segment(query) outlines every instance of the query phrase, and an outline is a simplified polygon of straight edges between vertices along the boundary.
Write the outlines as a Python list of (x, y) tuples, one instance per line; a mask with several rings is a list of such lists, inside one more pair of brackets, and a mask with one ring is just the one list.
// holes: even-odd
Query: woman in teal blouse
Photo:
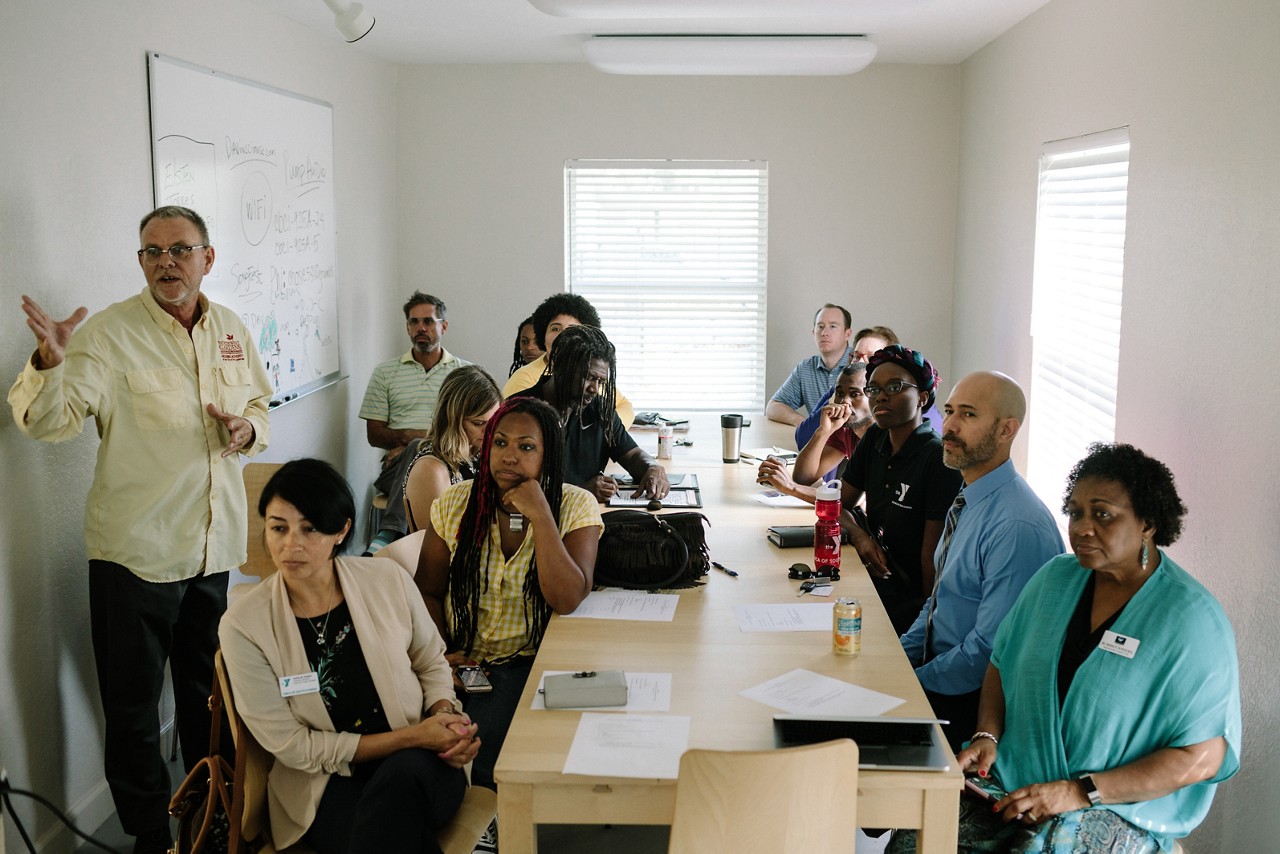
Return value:
[(966, 797), (961, 805), (961, 850), (1012, 852), (1164, 852), (1204, 820), (1218, 784), (1239, 771), (1241, 718), (1235, 637), (1222, 608), (1210, 592), (1159, 550), (1179, 537), (1185, 511), (1168, 468), (1129, 445), (1098, 445), (1070, 472), (1064, 504), (1073, 554), (1055, 557), (1032, 578), (999, 629), (983, 688), (977, 730), (957, 758), (964, 771), (992, 781), (1007, 793), (991, 806)]

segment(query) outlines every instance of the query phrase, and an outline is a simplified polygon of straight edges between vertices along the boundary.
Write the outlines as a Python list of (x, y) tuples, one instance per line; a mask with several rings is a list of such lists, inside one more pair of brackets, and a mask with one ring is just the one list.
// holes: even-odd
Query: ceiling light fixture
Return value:
[(369, 33), (375, 25), (376, 19), (364, 9), (363, 5), (357, 2), (351, 3), (344, 0), (323, 0), (335, 16), (335, 26), (348, 43), (354, 43)]
[(613, 19), (762, 18), (808, 16), (842, 16), (875, 14), (882, 15), (906, 5), (922, 5), (930, 0), (529, 0), (530, 4), (544, 13), (560, 17), (591, 19)]
[(715, 35), (627, 36), (593, 36), (583, 44), (583, 52), (588, 62), (600, 71), (616, 74), (651, 75), (846, 75), (861, 71), (874, 59), (878, 47), (861, 35), (810, 36), (757, 35), (749, 36)]

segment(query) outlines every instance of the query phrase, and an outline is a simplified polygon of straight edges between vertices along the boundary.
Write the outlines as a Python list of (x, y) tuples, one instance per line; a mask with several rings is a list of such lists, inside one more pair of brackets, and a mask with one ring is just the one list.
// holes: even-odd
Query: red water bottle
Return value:
[(841, 560), (841, 533), (839, 521), (841, 510), (841, 489), (837, 482), (828, 482), (822, 484), (817, 490), (815, 503), (817, 515), (814, 532), (814, 554), (815, 576), (838, 579)]

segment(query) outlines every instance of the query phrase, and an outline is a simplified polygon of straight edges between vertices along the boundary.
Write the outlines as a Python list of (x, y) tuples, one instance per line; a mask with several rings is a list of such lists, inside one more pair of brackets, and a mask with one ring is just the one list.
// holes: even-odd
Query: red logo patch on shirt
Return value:
[(227, 334), (227, 340), (223, 340), (218, 342), (221, 358), (225, 361), (245, 361), (245, 355), (241, 343), (235, 340), (231, 334)]

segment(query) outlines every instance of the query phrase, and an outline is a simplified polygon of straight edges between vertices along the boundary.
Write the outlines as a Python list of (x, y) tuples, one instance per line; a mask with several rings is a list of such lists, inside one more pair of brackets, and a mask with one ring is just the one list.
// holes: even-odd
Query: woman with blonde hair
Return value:
[(468, 365), (452, 371), (442, 383), (432, 427), (427, 437), (418, 444), (406, 476), (404, 495), (408, 534), (424, 528), (433, 501), (451, 485), (475, 477), (475, 461), (481, 449), (486, 425), (502, 401), (501, 395), (494, 379), (482, 366)]

